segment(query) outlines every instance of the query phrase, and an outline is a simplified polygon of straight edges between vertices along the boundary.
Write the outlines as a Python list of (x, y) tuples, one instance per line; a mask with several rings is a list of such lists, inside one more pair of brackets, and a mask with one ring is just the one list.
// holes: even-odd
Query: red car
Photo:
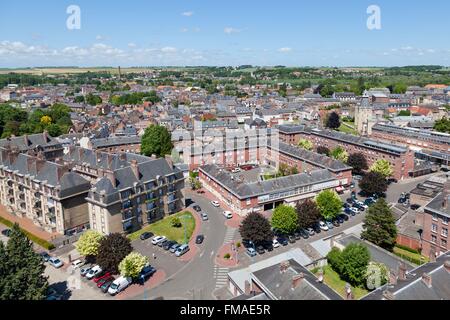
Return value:
[(199, 194), (203, 194), (206, 192), (202, 190), (197, 190), (197, 193)]
[(102, 279), (112, 276), (111, 272), (104, 272), (106, 273), (102, 273), (96, 277), (93, 278), (93, 281), (97, 283), (98, 282)]
[(108, 282), (111, 282), (115, 280), (115, 278), (111, 276), (108, 276), (108, 277), (100, 279), (97, 283), (97, 287), (99, 288), (104, 284)]

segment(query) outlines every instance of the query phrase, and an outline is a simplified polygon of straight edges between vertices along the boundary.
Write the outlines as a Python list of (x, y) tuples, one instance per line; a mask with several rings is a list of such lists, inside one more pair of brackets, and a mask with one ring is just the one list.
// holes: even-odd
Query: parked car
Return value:
[(274, 248), (276, 248), (280, 247), (280, 243), (275, 239), (273, 239), (272, 244)]
[(145, 232), (141, 234), (140, 237), (141, 240), (145, 240), (150, 238), (154, 236), (155, 235), (151, 232)]
[(303, 239), (307, 239), (309, 238), (309, 234), (307, 230), (306, 232), (306, 230), (302, 228), (298, 230), (298, 231), (300, 235)]
[(289, 235), (288, 238), (289, 243), (293, 244), (294, 243), (296, 242), (295, 236), (293, 235)]
[(71, 264), (73, 268), (73, 269), (77, 269), (85, 264), (84, 263), (82, 260), (78, 259), (74, 261)]
[(111, 295), (115, 295), (127, 288), (132, 282), (132, 279), (128, 277), (125, 277), (121, 276), (112, 282), (112, 283), (108, 289), (108, 293)]
[(48, 288), (47, 291), (47, 295), (46, 300), (63, 300), (63, 295), (59, 293), (53, 288)]
[(328, 231), (329, 229), (328, 225), (324, 222), (323, 221), (319, 221), (319, 225), (320, 229), (324, 231)]
[(215, 207), (220, 207), (220, 205), (218, 201), (211, 201), (211, 204)]
[(242, 243), (245, 248), (254, 248), (255, 246), (255, 244), (250, 240), (245, 239), (241, 241), (243, 242)]
[(369, 208), (368, 207), (368, 205), (361, 201), (356, 201), (357, 204), (365, 209)]
[(50, 265), (51, 265), (56, 268), (58, 268), (62, 267), (64, 263), (58, 258), (56, 257), (50, 257), (48, 261)]
[(413, 204), (409, 207), (413, 210), (416, 210), (421, 207), (421, 206), (417, 204)]
[(223, 213), (224, 217), (228, 219), (232, 219), (233, 217), (233, 215), (231, 211), (223, 211)]
[(173, 244), (169, 250), (171, 253), (175, 253), (179, 246), (180, 248), (181, 244), (175, 243), (174, 246)]
[(185, 244), (181, 245), (175, 252), (175, 255), (178, 257), (182, 256), (184, 254), (190, 250), (189, 245)]
[(274, 247), (272, 242), (270, 241), (264, 241), (262, 244), (263, 248), (269, 252), (273, 251)]
[(109, 281), (104, 282), (100, 287), (100, 290), (104, 293), (106, 293), (108, 290), (110, 286), (113, 282), (114, 280), (115, 282), (115, 278), (111, 278), (111, 280)]
[(257, 253), (255, 249), (251, 247), (249, 247), (248, 249), (247, 247), (246, 253), (251, 257), (253, 257), (257, 255)]
[(46, 252), (41, 252), (40, 254), (44, 262), (49, 262), (47, 261), (51, 258), (50, 255)]
[(313, 236), (315, 235), (315, 231), (314, 228), (310, 227), (305, 230), (308, 232), (309, 236)]
[(349, 203), (345, 202), (343, 205), (344, 209), (349, 208), (350, 207)]
[(165, 250), (169, 250), (172, 245), (176, 243), (176, 241), (168, 241), (166, 242), (162, 245), (163, 250), (164, 249)]
[(161, 247), (162, 248), (166, 243), (170, 241), (171, 240), (165, 239), (163, 240), (159, 242), (158, 242), (157, 246)]
[(10, 229), (5, 229), (1, 231), (2, 234), (7, 237), (11, 237), (10, 236), (12, 232), (12, 230)]
[(349, 216), (345, 213), (342, 213), (337, 217), (340, 217), (344, 223), (344, 221), (347, 221), (349, 220)]
[(300, 240), (301, 239), (301, 235), (300, 232), (296, 231), (296, 233), (295, 231), (293, 235), (295, 239), (296, 240)]
[(314, 224), (313, 223), (312, 227), (315, 233), (317, 234), (321, 233), (322, 230), (319, 223), (318, 222)]
[(155, 236), (154, 238), (153, 236), (152, 243), (153, 245), (157, 245), (160, 242), (166, 240), (166, 237), (164, 236)]
[(359, 210), (357, 208), (351, 207), (344, 210), (346, 211), (343, 211), (347, 214), (352, 215), (350, 216), (355, 216), (358, 212), (359, 214)]
[(327, 220), (325, 221), (324, 221), (326, 225), (328, 228), (328, 230), (330, 230), (334, 228), (334, 226), (332, 222), (333, 221), (329, 221)]
[[(340, 226), (339, 219), (337, 216), (336, 218), (335, 218), (331, 221), (334, 227), (338, 227)], [(343, 224), (343, 221), (342, 222)]]
[(208, 219), (208, 215), (206, 213), (202, 213), (201, 216), (201, 217), (203, 221), (207, 221)]
[(88, 265), (90, 266), (85, 266), (80, 269), (80, 274), (82, 277), (86, 276), (86, 275), (90, 270), (92, 267), (92, 265)]
[(103, 284), (104, 284), (108, 282), (112, 282), (116, 279), (110, 275), (111, 276), (103, 277), (97, 281), (97, 287), (99, 288), (103, 286)]
[(195, 192), (198, 194), (203, 194), (206, 192), (204, 190), (200, 189), (199, 189)]
[(281, 236), (276, 239), (282, 246), (287, 246), (289, 242), (288, 239), (283, 236)]
[(87, 272), (86, 277), (89, 280), (93, 278), (97, 275), (101, 273), (102, 271), (101, 267), (98, 265), (96, 265)]
[(204, 239), (204, 235), (197, 235), (196, 240), (195, 242), (197, 243), (195, 244), (199, 244), (203, 243)]
[(262, 245), (258, 245), (256, 248), (257, 253), (261, 255), (265, 253), (265, 249), (264, 248)]
[(353, 199), (351, 198), (347, 198), (346, 201), (346, 203), (351, 204), (353, 203)]
[(242, 172), (240, 171), (242, 170), (238, 167), (234, 168), (233, 168), (231, 172), (234, 173)]
[(149, 265), (143, 268), (137, 278), (137, 282), (141, 284), (142, 285), (157, 271), (155, 268)]
[(196, 212), (201, 212), (202, 209), (201, 208), (199, 205), (194, 205), (193, 208)]

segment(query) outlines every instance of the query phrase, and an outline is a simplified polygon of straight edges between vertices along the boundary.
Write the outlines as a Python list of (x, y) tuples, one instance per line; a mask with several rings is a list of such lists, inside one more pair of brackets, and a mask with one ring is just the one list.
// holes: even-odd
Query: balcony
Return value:
[(127, 221), (134, 218), (134, 215), (132, 211), (130, 210), (126, 211), (125, 210), (122, 214), (122, 222)]
[(174, 201), (178, 200), (178, 196), (177, 198), (175, 194), (172, 194), (167, 197), (167, 202), (169, 203), (176, 202)]
[(8, 193), (10, 196), (14, 196), (14, 192), (13, 189), (9, 189)]
[(26, 194), (22, 193), (19, 195), (19, 199), (21, 200), (25, 200), (25, 195)]
[(37, 201), (36, 203), (35, 201), (34, 208), (41, 209), (42, 204), (41, 201)]
[(34, 195), (34, 197), (39, 198), (41, 197), (41, 193), (39, 192), (35, 192)]
[(133, 205), (131, 200), (126, 200), (128, 201), (123, 202), (122, 207), (123, 210), (125, 210), (133, 207)]
[(14, 183), (10, 178), (7, 183), (8, 186), (11, 187), (15, 184)]

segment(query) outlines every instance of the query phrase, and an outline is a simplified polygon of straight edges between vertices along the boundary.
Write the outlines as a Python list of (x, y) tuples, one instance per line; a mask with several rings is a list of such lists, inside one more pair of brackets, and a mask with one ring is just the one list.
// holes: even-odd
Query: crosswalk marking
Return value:
[(214, 266), (214, 271), (215, 285), (215, 289), (218, 289), (226, 285), (228, 280), (228, 276), (229, 268)]
[(234, 241), (236, 229), (228, 227), (225, 234), (224, 244), (229, 243)]

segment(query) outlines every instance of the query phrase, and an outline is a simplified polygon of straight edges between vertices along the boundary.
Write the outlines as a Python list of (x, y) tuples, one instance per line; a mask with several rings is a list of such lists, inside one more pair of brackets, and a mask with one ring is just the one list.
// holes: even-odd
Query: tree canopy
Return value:
[(384, 199), (380, 198), (376, 203), (369, 208), (363, 222), (363, 230), (361, 234), (361, 238), (371, 242), (387, 250), (392, 251), (395, 245), (397, 236), (397, 229), (395, 223), (395, 219), (388, 205)]
[(337, 129), (340, 127), (341, 123), (339, 115), (335, 112), (331, 112), (328, 116), (326, 120), (325, 126), (328, 128), (333, 129)]
[(12, 228), (11, 234), (6, 246), (0, 240), (0, 300), (43, 300), (47, 297), (48, 279), (44, 274), (45, 266), (41, 257), (33, 249), (33, 245), (16, 223)]
[(300, 148), (310, 151), (313, 149), (313, 143), (310, 141), (306, 139), (300, 139), (298, 145)]
[(87, 230), (82, 234), (77, 242), (76, 242), (75, 246), (77, 250), (81, 255), (86, 257), (89, 260), (98, 255), (101, 241), (104, 237), (102, 234), (94, 230)]
[(132, 252), (126, 256), (120, 263), (119, 266), (120, 274), (125, 277), (127, 277), (136, 278), (142, 270), (149, 262), (148, 257), (144, 256), (139, 253), (135, 252)]
[(293, 232), (297, 229), (298, 225), (298, 217), (296, 212), (294, 208), (290, 206), (286, 205), (280, 205), (274, 210), (271, 221), (271, 224), (274, 229), (280, 232), (285, 234), (289, 234)]
[(147, 156), (155, 155), (159, 157), (163, 157), (166, 155), (171, 153), (173, 146), (171, 139), (171, 135), (168, 131), (164, 126), (155, 125), (151, 125), (146, 128), (145, 132), (141, 140), (141, 153)]
[(318, 152), (316, 153), (327, 155), (325, 156), (329, 156), (330, 155), (330, 151), (329, 148), (328, 148), (324, 146), (318, 146), (316, 151)]
[(114, 274), (118, 273), (118, 268), (119, 264), (128, 254), (132, 252), (132, 247), (129, 239), (123, 235), (118, 233), (112, 233), (101, 239), (100, 244), (96, 258), (96, 262), (100, 265), (103, 270), (109, 270)]
[(323, 218), (327, 220), (330, 220), (334, 218), (341, 212), (343, 204), (340, 198), (337, 193), (333, 190), (325, 190), (320, 192), (316, 198), (316, 202), (320, 212)]
[(359, 174), (363, 171), (368, 169), (368, 166), (366, 158), (363, 153), (354, 153), (350, 154), (347, 160), (347, 164), (353, 168), (353, 172)]
[(330, 156), (333, 158), (342, 162), (347, 162), (348, 158), (348, 154), (345, 149), (341, 148), (343, 147), (338, 146), (330, 152)]
[(379, 159), (370, 167), (369, 171), (372, 172), (376, 172), (387, 178), (393, 175), (393, 170), (389, 162), (390, 161), (388, 161), (384, 159)]
[(296, 210), (298, 217), (298, 226), (301, 228), (305, 228), (309, 227), (318, 221), (321, 217), (320, 211), (317, 205), (314, 201), (308, 199), (303, 202), (296, 205)]
[(359, 183), (359, 186), (363, 192), (367, 195), (378, 194), (378, 195), (382, 194), (386, 192), (388, 187), (387, 182), (384, 176), (377, 172), (367, 172), (369, 173), (365, 174)]
[(254, 212), (250, 212), (247, 216), (242, 222), (239, 231), (242, 239), (250, 240), (254, 243), (259, 243), (265, 241), (271, 241), (273, 237), (273, 234), (271, 230), (271, 226), (269, 221), (260, 213)]

